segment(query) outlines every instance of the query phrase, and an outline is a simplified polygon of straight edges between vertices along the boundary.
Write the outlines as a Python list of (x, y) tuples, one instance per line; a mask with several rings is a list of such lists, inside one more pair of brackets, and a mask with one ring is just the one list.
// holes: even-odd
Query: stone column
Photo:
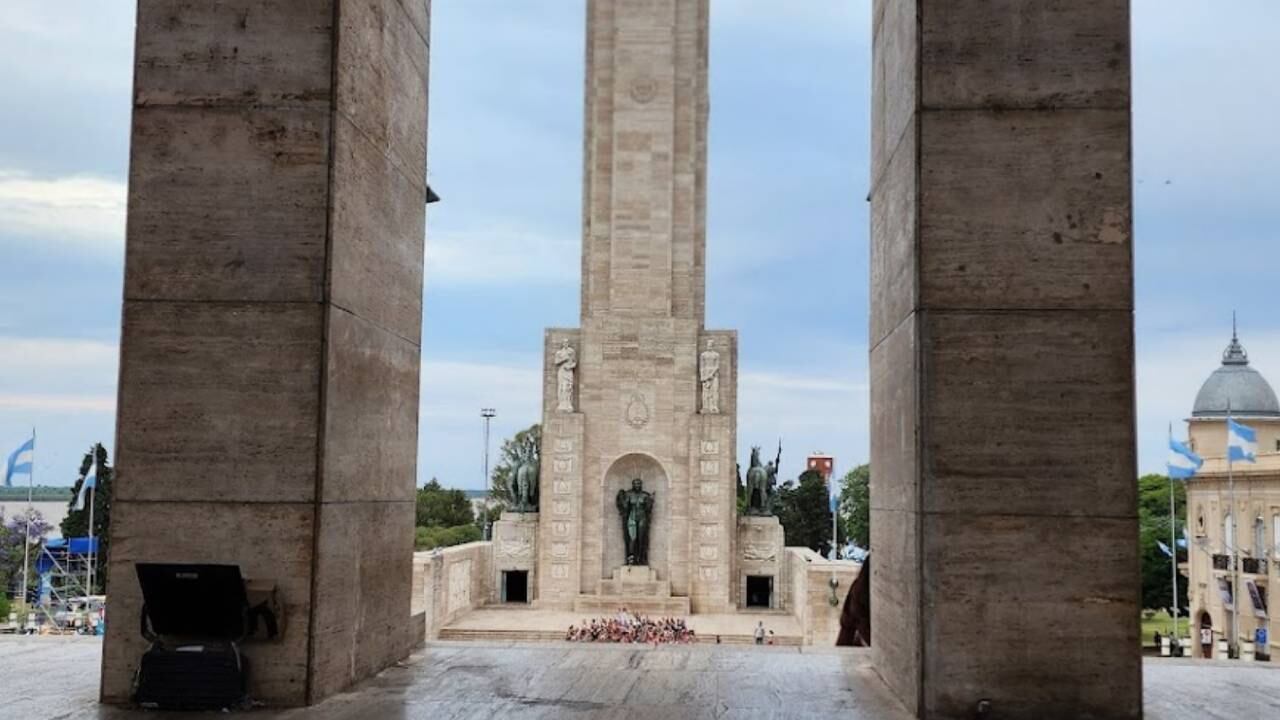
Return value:
[(991, 700), (994, 717), (1140, 717), (1141, 710), (1133, 365), (1129, 9), (1127, 0), (1021, 2), (1017, 0), (876, 0), (874, 7), (874, 61), (871, 296), (873, 633), (875, 666), (890, 686), (920, 717), (972, 717), (979, 700)]
[(276, 582), (283, 611), (279, 641), (246, 643), (253, 698), (276, 706), (316, 702), (404, 657), (416, 635), (409, 626), (417, 434), (426, 148), (428, 0), (140, 0), (138, 14), (126, 266), (109, 593), (112, 617), (104, 653), (102, 700), (123, 703), (145, 644), (137, 631), (140, 596), (134, 566), (137, 562), (237, 563), (246, 576)]

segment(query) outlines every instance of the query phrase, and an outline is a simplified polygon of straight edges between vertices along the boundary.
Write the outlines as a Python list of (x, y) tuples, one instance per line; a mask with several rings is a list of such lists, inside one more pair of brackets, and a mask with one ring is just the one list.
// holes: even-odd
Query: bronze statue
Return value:
[(746, 514), (758, 516), (770, 516), (774, 514), (773, 506), (776, 495), (777, 475), (781, 457), (781, 443), (779, 442), (778, 452), (774, 461), (766, 465), (761, 465), (760, 454), (760, 448), (756, 446), (752, 448), (750, 464), (747, 474), (746, 488), (748, 499)]
[(649, 529), (654, 503), (654, 495), (643, 490), (643, 483), (639, 477), (632, 481), (631, 490), (624, 489), (619, 491), (615, 502), (621, 517), (625, 546), (626, 566), (643, 566), (648, 564), (648, 549)]
[(523, 447), (518, 452), (518, 461), (508, 477), (509, 489), (513, 502), (512, 511), (520, 513), (529, 513), (538, 511), (539, 480), (540, 468), (539, 454), (534, 447)]

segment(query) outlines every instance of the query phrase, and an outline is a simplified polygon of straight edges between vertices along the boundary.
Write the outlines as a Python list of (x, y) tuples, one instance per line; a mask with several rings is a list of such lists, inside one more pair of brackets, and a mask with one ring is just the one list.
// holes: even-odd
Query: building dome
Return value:
[(1247, 355), (1234, 331), (1231, 342), (1223, 354), (1222, 366), (1213, 372), (1203, 385), (1196, 397), (1192, 417), (1198, 418), (1227, 416), (1228, 408), (1233, 416), (1250, 417), (1271, 417), (1280, 418), (1280, 402), (1271, 386), (1262, 375), (1250, 367)]

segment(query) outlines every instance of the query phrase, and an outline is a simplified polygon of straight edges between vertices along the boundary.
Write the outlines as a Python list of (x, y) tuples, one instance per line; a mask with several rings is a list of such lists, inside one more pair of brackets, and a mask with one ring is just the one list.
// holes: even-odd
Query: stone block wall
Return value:
[(876, 0), (874, 7), (871, 199), (871, 319), (870, 326), (872, 511), (874, 663), (895, 693), (920, 717), (965, 717), (982, 698), (992, 701), (997, 716), (1132, 718), (1141, 716), (1134, 392), (1130, 16), (1128, 0), (1022, 2), (1017, 0)]
[[(253, 699), (281, 707), (316, 702), (391, 664), (408, 653), (418, 399), (426, 156), (428, 3), (424, 0), (328, 0), (272, 2), (257, 0), (141, 0), (138, 4), (117, 434), (117, 467), (108, 590), (116, 618), (137, 618), (141, 602), (134, 566), (138, 562), (236, 563), (245, 575), (277, 583), (285, 632), (277, 642), (247, 646)], [(145, 644), (132, 621), (110, 624), (104, 648), (101, 699), (124, 703)]]
[(413, 587), (421, 589), (421, 593), (415, 596), (413, 618), (421, 617), (425, 627), (421, 634), (428, 640), (436, 639), (443, 627), (471, 611), (492, 602), (497, 597), (493, 581), (493, 544), (489, 542), (478, 542), (437, 550), (413, 553)]
[[(847, 593), (861, 570), (862, 564), (850, 561), (830, 561), (808, 548), (786, 548), (786, 559), (790, 590), (789, 602), (792, 613), (798, 620), (802, 631), (802, 644), (829, 647), (834, 646), (840, 630), (839, 620)], [(837, 604), (833, 606), (830, 601), (832, 594), (829, 580), (834, 576), (838, 583), (835, 592)]]

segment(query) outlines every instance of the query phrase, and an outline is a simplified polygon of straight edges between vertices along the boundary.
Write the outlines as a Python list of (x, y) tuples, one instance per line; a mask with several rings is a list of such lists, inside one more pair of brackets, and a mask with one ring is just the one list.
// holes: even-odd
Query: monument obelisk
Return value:
[[(698, 612), (732, 610), (732, 553), (735, 540), (736, 332), (704, 329), (709, 0), (588, 0), (581, 310), (580, 329), (550, 329), (545, 334), (542, 484), (538, 530), (536, 602), (543, 607), (570, 607), (583, 598), (611, 596), (622, 588), (661, 589)], [(627, 542), (615, 502), (637, 479), (653, 497), (642, 567), (628, 567)]]

